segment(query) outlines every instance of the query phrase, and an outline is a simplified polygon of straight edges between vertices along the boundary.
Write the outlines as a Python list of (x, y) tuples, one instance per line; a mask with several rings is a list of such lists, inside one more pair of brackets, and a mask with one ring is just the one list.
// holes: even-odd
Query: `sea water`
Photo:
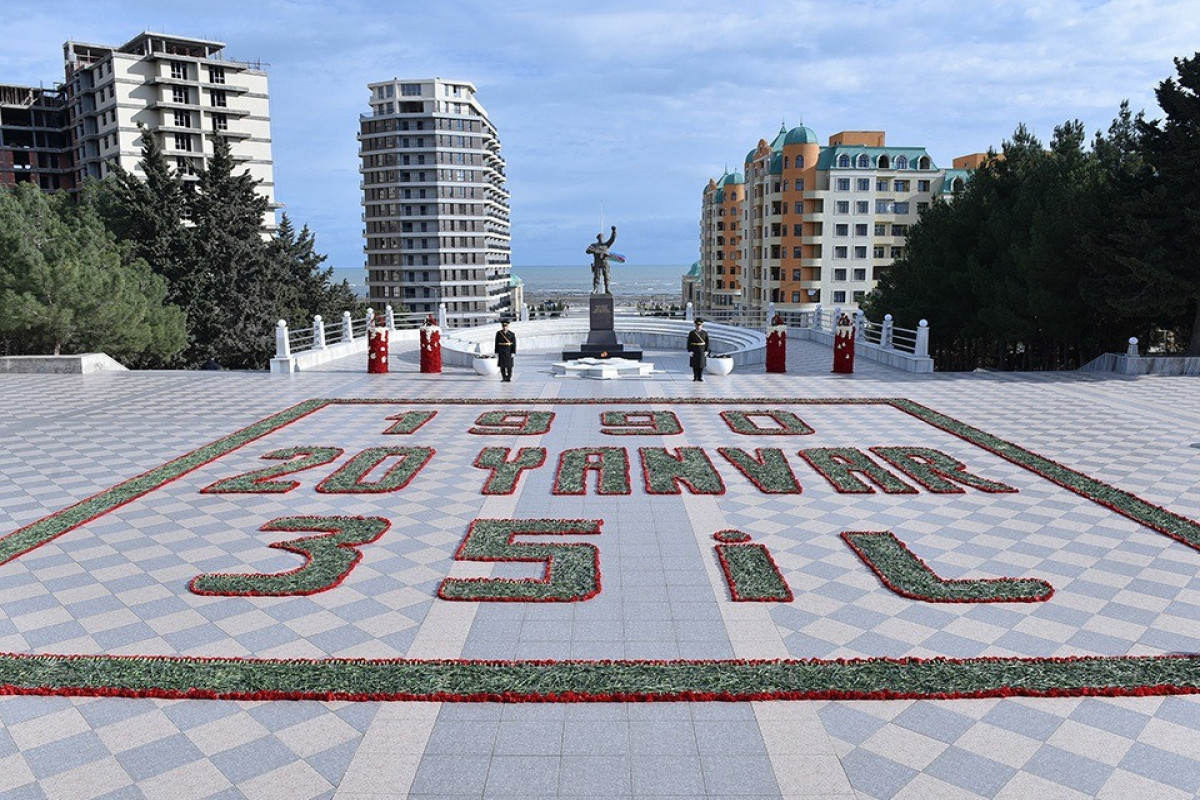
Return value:
[[(654, 265), (612, 264), (610, 268), (610, 287), (614, 295), (649, 297), (656, 296), (679, 297), (681, 278), (687, 271), (688, 267), (676, 265)], [(523, 279), (527, 295), (551, 296), (556, 295), (570, 296), (590, 293), (592, 283), (591, 269), (589, 265), (569, 266), (513, 266), (512, 273)], [(346, 279), (360, 297), (365, 295), (367, 271), (363, 268), (335, 268), (332, 277), (334, 283)]]

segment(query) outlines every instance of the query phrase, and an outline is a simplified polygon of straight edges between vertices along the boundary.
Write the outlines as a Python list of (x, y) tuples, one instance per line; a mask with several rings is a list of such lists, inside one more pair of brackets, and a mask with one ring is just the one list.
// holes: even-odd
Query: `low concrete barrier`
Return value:
[(0, 373), (61, 374), (87, 374), (110, 371), (127, 371), (127, 368), (104, 353), (92, 353), (72, 355), (37, 355), (0, 357)]

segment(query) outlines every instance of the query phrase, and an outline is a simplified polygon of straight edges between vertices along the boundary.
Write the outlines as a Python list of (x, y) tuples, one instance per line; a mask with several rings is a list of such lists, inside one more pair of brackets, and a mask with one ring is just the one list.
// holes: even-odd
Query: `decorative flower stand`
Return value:
[(710, 356), (707, 360), (705, 367), (705, 372), (712, 375), (722, 376), (730, 374), (733, 370), (734, 365), (734, 361), (732, 357), (724, 356)]
[(498, 360), (494, 357), (474, 357), (472, 364), (474, 369), (477, 374), (483, 376), (491, 376), (499, 374), (500, 370)]

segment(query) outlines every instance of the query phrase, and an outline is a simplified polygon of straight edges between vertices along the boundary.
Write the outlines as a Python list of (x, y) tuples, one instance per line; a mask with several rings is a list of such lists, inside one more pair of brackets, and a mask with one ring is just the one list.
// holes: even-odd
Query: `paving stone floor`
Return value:
[[(757, 366), (695, 384), (680, 353), (647, 353), (660, 371), (648, 379), (605, 381), (551, 377), (552, 353), (521, 353), (512, 384), (451, 367), (437, 377), (417, 374), (415, 349), (396, 351), (390, 376), (367, 376), (358, 356), (300, 374), (137, 372), (83, 376), (0, 375), (0, 537), (308, 398), (389, 398), (409, 403), (329, 406), (0, 566), (0, 652), (281, 658), (668, 659), (1145, 655), (1200, 652), (1200, 553), (887, 406), (804, 405), (802, 417), (816, 430), (789, 455), (804, 494), (765, 495), (714, 454), (734, 443), (715, 406), (657, 404), (676, 413), (685, 431), (672, 437), (600, 435), (598, 405), (557, 405), (552, 429), (540, 436), (468, 436), (477, 415), (515, 398), (730, 398), (729, 408), (748, 398), (908, 398), (1194, 520), (1200, 517), (1200, 379), (1059, 373), (914, 376), (860, 360), (854, 376), (831, 376), (829, 349), (793, 341), (786, 375), (767, 375)], [(1121, 698), (608, 703), (258, 702), (35, 696), (0, 696), (0, 797), (5, 798), (781, 798), (1186, 798), (1200, 796), (1200, 699), (1177, 696)], [(580, 603), (458, 603), (435, 598), (445, 577), (534, 577), (525, 565), (455, 562), (452, 557), (472, 519), (509, 517), (605, 519), (599, 546), (603, 591)], [(281, 598), (200, 596), (187, 583), (201, 573), (272, 573), (297, 568), (297, 556), (264, 545), (290, 536), (258, 532), (264, 522), (284, 515), (386, 516), (392, 525), (338, 588), (316, 594)], [(218, 479), (260, 467), (269, 450), (309, 445), (359, 450), (400, 441), (438, 451), (411, 484), (396, 494), (338, 495), (313, 490), (342, 461), (295, 476), (301, 488), (284, 495), (205, 494), (198, 491)], [(944, 451), (1017, 493), (840, 495), (793, 454), (800, 447), (867, 447), (914, 444)], [(883, 586), (837, 535), (844, 530), (893, 530), (943, 577), (1041, 577), (1056, 593), (1043, 603), (934, 604), (903, 598)], [(736, 527), (770, 550), (795, 595), (790, 603), (733, 603), (712, 550), (712, 532)], [(723, 495), (646, 494), (635, 452), (641, 446), (700, 447), (711, 453), (727, 487)], [(633, 460), (630, 495), (552, 494), (558, 452), (581, 446), (626, 446)], [(473, 458), (484, 446), (547, 448), (547, 465), (527, 474), (512, 495), (482, 495)], [(437, 419), (410, 436), (381, 438), (388, 414), (415, 408), (438, 409)], [(495, 399), (494, 406), (438, 405), (441, 398)]]

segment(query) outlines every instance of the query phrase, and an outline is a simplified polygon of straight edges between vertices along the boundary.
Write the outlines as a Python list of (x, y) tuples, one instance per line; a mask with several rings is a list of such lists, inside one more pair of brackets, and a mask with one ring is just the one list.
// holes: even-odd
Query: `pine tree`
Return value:
[(28, 184), (0, 193), (0, 334), (5, 336), (12, 350), (24, 352), (74, 352), (101, 351), (130, 363), (169, 358), (185, 345), (183, 311), (165, 302), (165, 282), (118, 243), (89, 205), (73, 203), (67, 193), (47, 194)]
[(132, 243), (134, 254), (145, 260), (155, 272), (167, 279), (171, 302), (180, 302), (188, 293), (187, 279), (190, 269), (191, 230), (185, 224), (189, 202), (189, 188), (177, 172), (170, 167), (156, 136), (141, 128), (143, 146), (139, 166), (146, 178), (140, 178), (117, 164), (111, 165), (116, 177), (104, 181), (92, 182), (85, 187), (84, 198), (97, 207), (109, 227), (119, 240)]
[(280, 317), (294, 326), (306, 325), (316, 313), (328, 320), (340, 319), (342, 311), (349, 310), (358, 315), (361, 304), (347, 282), (332, 283), (333, 268), (322, 267), (327, 257), (315, 251), (315, 237), (306, 224), (298, 233), (285, 212), (270, 246), (270, 257), (276, 262), (278, 271), (282, 273), (284, 282), (280, 296)]
[(190, 335), (188, 359), (194, 366), (213, 361), (225, 367), (263, 369), (274, 348), (273, 322), (277, 317), (277, 297), (284, 277), (267, 256), (263, 224), (270, 202), (256, 191), (258, 182), (247, 171), (234, 175), (235, 162), (227, 142), (218, 136), (208, 166), (200, 172), (191, 206), (194, 254), (187, 279)]
[(1131, 219), (1125, 238), (1127, 249), (1123, 260), (1136, 289), (1127, 299), (1132, 306), (1157, 309), (1164, 328), (1173, 319), (1188, 342), (1185, 355), (1200, 356), (1200, 52), (1190, 58), (1174, 60), (1178, 79), (1169, 78), (1160, 83), (1155, 94), (1166, 119), (1138, 122), (1136, 127), (1145, 164), (1137, 203), (1130, 208)]

